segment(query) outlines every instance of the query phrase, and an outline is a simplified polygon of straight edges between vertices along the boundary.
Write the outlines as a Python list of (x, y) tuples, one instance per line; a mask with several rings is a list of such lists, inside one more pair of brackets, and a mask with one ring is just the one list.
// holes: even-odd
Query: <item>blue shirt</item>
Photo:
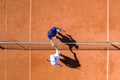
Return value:
[(48, 35), (48, 38), (52, 40), (52, 37), (57, 36), (55, 35), (59, 32), (57, 32), (57, 28), (56, 27), (52, 27), (51, 30), (51, 32), (52, 30), (54, 34), (52, 36), (48, 31), (47, 37)]

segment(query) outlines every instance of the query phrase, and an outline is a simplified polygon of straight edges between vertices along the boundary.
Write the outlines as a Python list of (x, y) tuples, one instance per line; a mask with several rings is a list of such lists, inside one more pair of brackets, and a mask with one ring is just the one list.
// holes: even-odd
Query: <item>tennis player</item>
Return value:
[(51, 58), (46, 60), (48, 61), (52, 64), (50, 65), (56, 65), (61, 67), (63, 65), (58, 64), (60, 57), (61, 52), (60, 52), (56, 46), (55, 45), (56, 53), (55, 54), (51, 54), (50, 57)]
[(53, 47), (55, 47), (55, 45), (53, 41), (51, 40), (54, 38), (56, 38), (57, 33), (60, 32), (65, 32), (65, 31), (61, 29), (56, 27), (52, 27), (48, 32), (47, 34), (48, 38), (50, 41)]

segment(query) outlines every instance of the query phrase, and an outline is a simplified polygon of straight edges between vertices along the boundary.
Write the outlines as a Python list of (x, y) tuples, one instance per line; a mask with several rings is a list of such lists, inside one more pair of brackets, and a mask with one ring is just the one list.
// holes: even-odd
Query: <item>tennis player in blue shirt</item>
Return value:
[(55, 44), (53, 43), (52, 38), (56, 38), (57, 33), (60, 32), (65, 32), (65, 31), (61, 29), (56, 27), (52, 27), (48, 32), (47, 35), (53, 47), (55, 47)]

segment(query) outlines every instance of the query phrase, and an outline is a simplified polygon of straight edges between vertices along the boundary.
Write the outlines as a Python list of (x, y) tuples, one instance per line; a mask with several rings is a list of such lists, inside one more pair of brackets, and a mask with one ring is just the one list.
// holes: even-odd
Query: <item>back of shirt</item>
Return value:
[(55, 65), (56, 63), (55, 57), (52, 53), (52, 55), (50, 55), (50, 61), (51, 65)]

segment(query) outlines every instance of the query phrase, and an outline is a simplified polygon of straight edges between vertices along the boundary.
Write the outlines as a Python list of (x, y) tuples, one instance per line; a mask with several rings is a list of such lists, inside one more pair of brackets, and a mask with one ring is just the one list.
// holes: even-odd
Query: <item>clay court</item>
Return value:
[[(50, 28), (54, 26), (59, 27), (66, 31), (66, 33), (70, 35), (76, 42), (119, 42), (120, 38), (119, 33), (120, 35), (120, 16), (119, 18), (120, 10), (120, 1), (118, 0), (0, 0), (0, 41), (7, 41), (30, 42), (49, 42), (48, 38), (47, 37), (47, 33)], [(79, 50), (81, 49), (75, 50), (74, 48), (73, 52), (77, 55), (75, 57), (72, 52), (68, 49), (64, 50), (60, 50), (64, 56), (64, 60), (62, 56), (59, 62), (62, 66), (63, 67), (53, 66), (45, 59), (49, 59), (50, 54), (56, 53), (54, 49), (26, 50), (19, 50), (13, 49), (15, 50), (0, 49), (0, 80), (120, 80), (120, 76), (119, 78), (120, 72), (120, 51), (118, 50), (98, 50), (100, 49), (92, 50)], [(56, 38), (53, 42), (62, 42)], [(49, 44), (45, 47), (50, 46), (50, 44)], [(59, 49), (59, 44), (58, 47)]]

